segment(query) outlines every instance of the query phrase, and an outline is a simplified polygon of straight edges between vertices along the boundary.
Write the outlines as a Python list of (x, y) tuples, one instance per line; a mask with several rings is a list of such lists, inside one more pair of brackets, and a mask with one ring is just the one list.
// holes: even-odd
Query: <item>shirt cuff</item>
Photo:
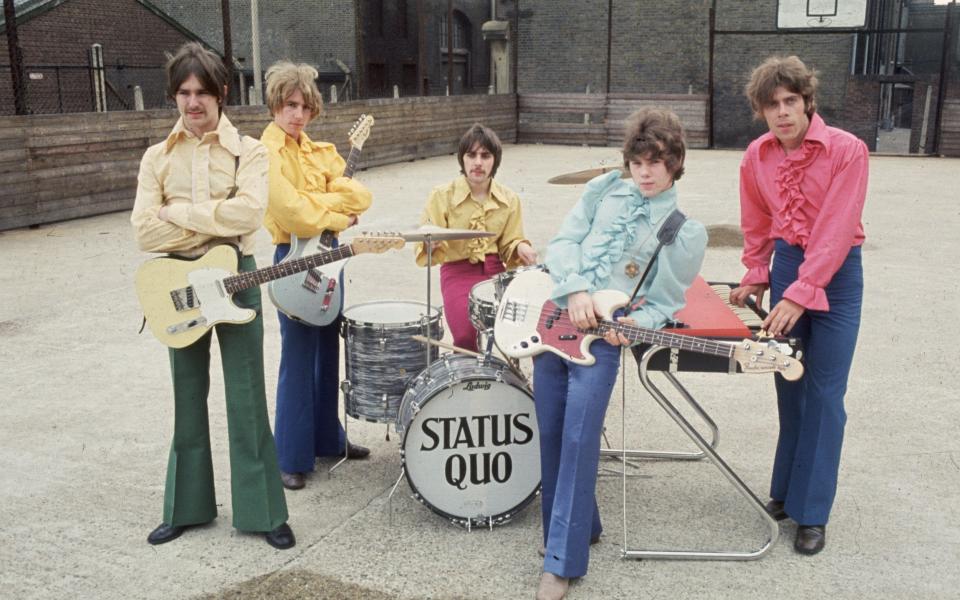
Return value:
[(741, 286), (752, 285), (758, 285), (769, 286), (769, 269), (766, 265), (750, 268), (743, 277), (740, 283)]
[(551, 296), (552, 301), (562, 299), (573, 293), (585, 291), (590, 291), (590, 284), (588, 280), (579, 274), (574, 273), (568, 276), (563, 282), (556, 285)]
[(820, 287), (816, 287), (803, 281), (798, 280), (788, 286), (783, 295), (783, 298), (788, 299), (802, 306), (808, 310), (829, 311), (829, 304), (824, 289)]

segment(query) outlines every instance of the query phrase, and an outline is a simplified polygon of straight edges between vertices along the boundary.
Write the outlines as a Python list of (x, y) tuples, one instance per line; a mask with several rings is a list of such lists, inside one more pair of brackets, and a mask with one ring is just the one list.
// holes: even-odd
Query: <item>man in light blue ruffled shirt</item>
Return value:
[[(632, 115), (626, 127), (623, 157), (632, 179), (622, 181), (617, 170), (591, 180), (548, 247), (546, 264), (556, 285), (551, 299), (568, 309), (570, 320), (580, 329), (595, 329), (603, 316), (591, 297), (595, 291), (614, 288), (631, 295), (658, 247), (657, 231), (677, 206), (676, 180), (682, 175), (685, 150), (680, 119), (672, 111), (646, 108)], [(612, 331), (589, 347), (597, 362), (589, 366), (578, 365), (549, 352), (534, 358), (534, 391), (541, 446), (542, 503), (544, 539), (544, 570), (537, 593), (537, 599), (563, 598), (571, 578), (586, 575), (590, 544), (598, 542), (602, 529), (594, 493), (600, 450), (600, 438), (605, 412), (617, 376), (621, 346), (630, 342)], [(688, 218), (680, 228), (673, 243), (663, 246), (640, 288), (635, 302), (619, 320), (647, 328), (661, 328), (685, 304), (684, 294), (700, 270), (708, 238), (703, 224)]]

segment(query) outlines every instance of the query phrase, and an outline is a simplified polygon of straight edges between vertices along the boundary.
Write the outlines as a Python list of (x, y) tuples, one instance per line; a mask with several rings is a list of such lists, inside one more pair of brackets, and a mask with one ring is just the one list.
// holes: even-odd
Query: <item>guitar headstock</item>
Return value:
[(356, 123), (351, 128), (348, 135), (348, 138), (351, 145), (358, 150), (361, 149), (364, 143), (370, 135), (370, 130), (375, 121), (372, 115), (361, 114)]
[(354, 254), (369, 253), (383, 253), (390, 249), (398, 249), (403, 247), (406, 242), (402, 236), (396, 232), (377, 232), (375, 233), (362, 233), (353, 238), (350, 242)]
[(745, 373), (756, 373), (779, 372), (786, 380), (795, 381), (803, 375), (804, 368), (801, 362), (793, 357), (789, 356), (780, 350), (780, 345), (774, 341), (767, 343), (745, 339), (734, 347), (734, 357), (738, 362)]

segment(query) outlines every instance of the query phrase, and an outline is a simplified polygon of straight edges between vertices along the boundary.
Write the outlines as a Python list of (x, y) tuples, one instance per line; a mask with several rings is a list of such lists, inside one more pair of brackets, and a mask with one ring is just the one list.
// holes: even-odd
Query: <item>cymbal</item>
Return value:
[[(614, 170), (622, 170), (622, 165), (616, 166), (608, 166), (600, 167), (574, 172), (562, 174), (549, 179), (547, 183), (556, 184), (583, 184), (598, 176)], [(621, 174), (621, 178), (630, 178), (630, 171), (625, 171)]]
[(407, 241), (412, 242), (436, 241), (457, 240), (491, 237), (495, 236), (495, 233), (483, 231), (464, 229), (452, 229), (440, 227), (430, 224), (425, 224), (414, 230), (400, 233), (400, 235)]

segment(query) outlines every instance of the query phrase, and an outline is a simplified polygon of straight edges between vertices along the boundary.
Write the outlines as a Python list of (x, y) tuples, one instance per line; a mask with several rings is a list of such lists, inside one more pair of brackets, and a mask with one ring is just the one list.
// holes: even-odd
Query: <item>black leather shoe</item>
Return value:
[(766, 511), (773, 519), (780, 521), (788, 518), (788, 516), (784, 509), (784, 502), (777, 500), (770, 500), (765, 506)]
[(795, 550), (799, 553), (806, 555), (814, 555), (820, 552), (825, 546), (825, 526), (801, 526), (798, 527), (794, 546)]
[(286, 489), (295, 490), (301, 489), (305, 486), (305, 482), (303, 473), (296, 472), (292, 473), (281, 472), (281, 480), (283, 485)]
[(288, 549), (294, 547), (296, 543), (295, 537), (287, 522), (270, 531), (265, 534), (265, 538), (268, 544), (277, 549), (282, 550)]
[(178, 538), (187, 528), (187, 526), (175, 526), (164, 523), (161, 523), (148, 535), (147, 540), (150, 545), (157, 545), (169, 542)]
[(369, 448), (358, 445), (348, 442), (346, 449), (347, 453), (342, 451), (340, 455), (343, 456), (347, 454), (349, 459), (365, 459), (369, 457), (370, 453)]

